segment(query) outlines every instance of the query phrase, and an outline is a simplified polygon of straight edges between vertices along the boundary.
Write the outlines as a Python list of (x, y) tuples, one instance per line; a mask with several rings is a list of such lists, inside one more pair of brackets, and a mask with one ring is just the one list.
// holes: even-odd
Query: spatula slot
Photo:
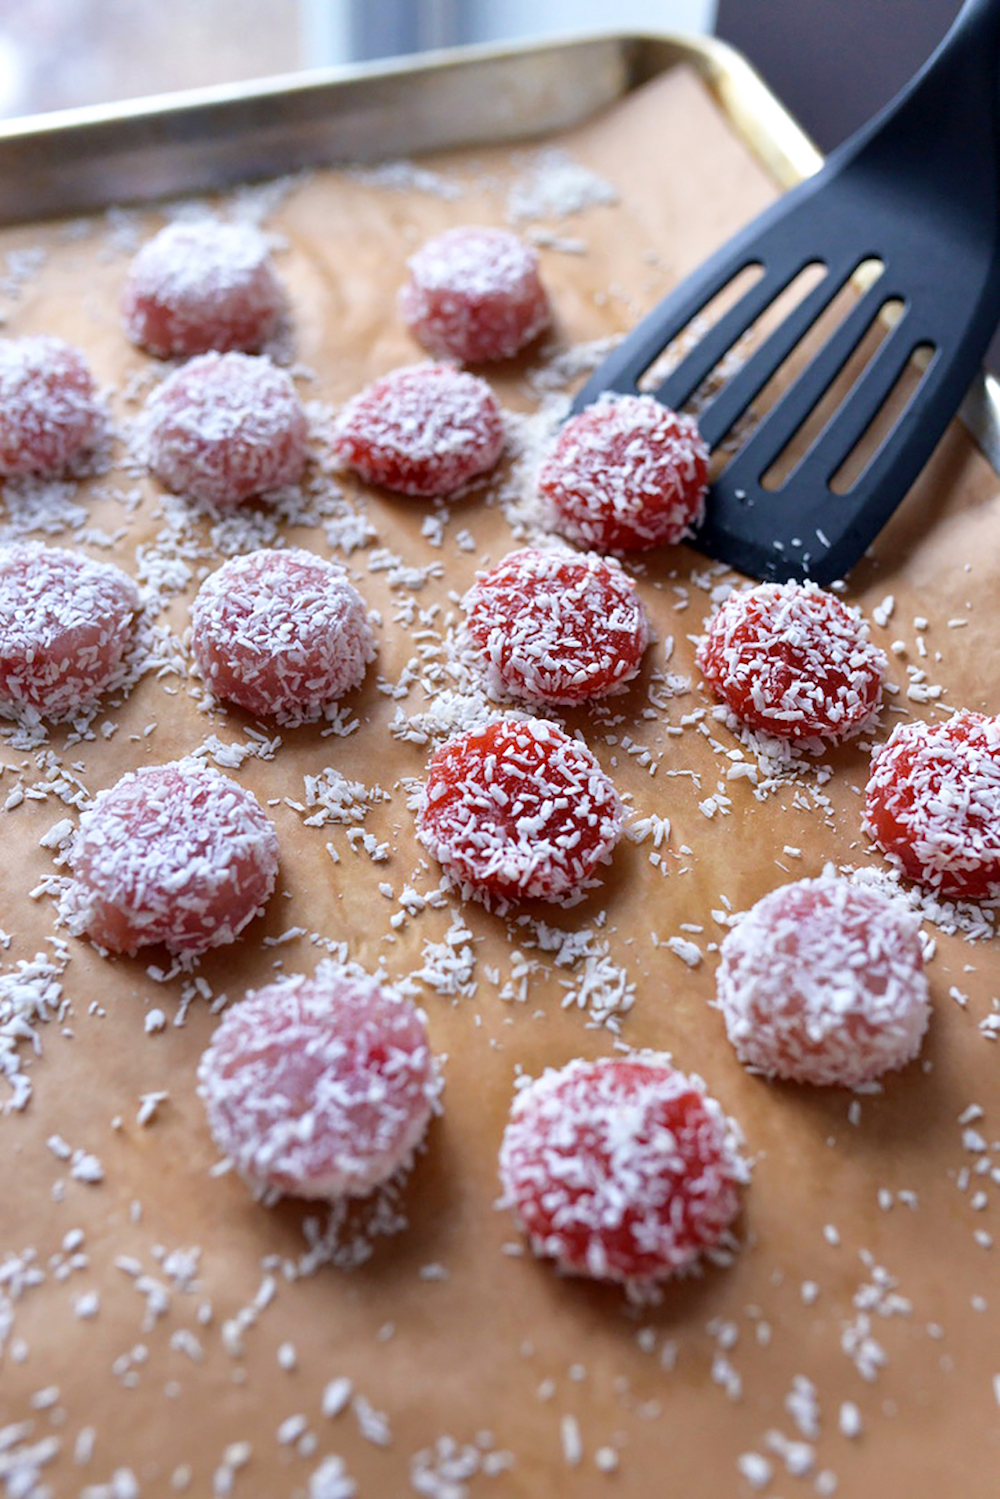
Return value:
[[(829, 281), (831, 274), (829, 266), (818, 261), (810, 261), (766, 303), (716, 363), (690, 397), (682, 403), (682, 408), (702, 418), (713, 402), (745, 366), (754, 350), (765, 347), (770, 339), (791, 319), (824, 295), (821, 290)], [(709, 436), (708, 441), (713, 444), (717, 439)]]
[[(853, 305), (817, 351), (812, 340), (813, 354), (804, 365), (801, 357), (786, 368), (782, 388), (771, 396), (771, 403), (766, 410), (761, 402), (755, 410), (753, 430), (741, 446), (738, 456), (742, 467), (755, 485), (760, 485), (763, 477), (779, 460), (787, 447), (794, 443), (793, 458), (806, 450), (798, 435), (814, 410), (859, 348), (888, 298), (878, 283)], [(797, 343), (802, 332), (799, 326), (790, 330), (785, 326), (776, 337)], [(770, 358), (770, 368), (775, 367), (769, 343), (759, 352), (761, 365)], [(825, 485), (829, 475), (845, 455), (846, 446), (836, 456), (822, 480)], [(746, 378), (742, 370), (731, 384), (738, 387)], [(728, 388), (720, 398), (720, 405), (731, 398), (732, 392)], [(755, 355), (748, 363), (748, 368), (757, 360)], [(756, 383), (760, 384), (759, 373), (755, 371)], [(706, 440), (714, 441), (715, 430)], [(709, 418), (717, 414), (710, 408)], [(708, 422), (702, 422), (703, 433)]]
[(759, 479), (764, 490), (773, 491), (781, 489), (853, 391), (905, 311), (903, 300), (892, 296), (874, 307), (867, 298), (866, 326), (858, 330), (863, 315), (857, 315), (852, 326), (847, 321), (859, 304), (852, 286), (840, 294), (813, 331), (761, 395), (756, 414), (763, 417), (808, 369), (812, 373), (811, 388), (816, 391), (825, 378), (826, 384), (776, 457), (767, 465)]
[[(910, 406), (918, 393), (920, 382), (913, 389), (912, 380), (926, 360), (923, 353), (926, 343), (909, 331), (905, 315), (884, 337), (851, 389), (819, 435), (806, 451), (798, 440), (795, 447), (802, 456), (786, 477), (782, 490), (815, 496), (828, 495), (833, 477), (857, 450), (863, 472), (853, 480), (852, 489), (881, 455), (869, 436), (873, 423), (891, 400), (896, 412), (886, 411), (890, 441), (902, 415), (895, 397), (900, 381), (911, 364)], [(925, 378), (933, 364), (933, 357), (923, 372)]]
[[(693, 338), (681, 364), (655, 388), (654, 393), (664, 404), (678, 410), (700, 410), (729, 379), (744, 361), (743, 347), (751, 347), (751, 340), (767, 339), (767, 331), (793, 319), (799, 310), (807, 305), (830, 277), (830, 268), (816, 259), (773, 267), (765, 265), (764, 274), (704, 332)], [(714, 445), (714, 438), (705, 434), (710, 446)]]
[(847, 455), (830, 480), (830, 490), (839, 495), (847, 495), (861, 482), (874, 459), (882, 453), (917, 398), (921, 387), (927, 378), (935, 350), (932, 344), (920, 343), (911, 353), (884, 403), (877, 411), (860, 439)]
[(695, 312), (689, 322), (635, 379), (636, 388), (643, 393), (656, 393), (663, 382), (680, 364), (683, 360), (719, 322), (748, 296), (764, 275), (764, 265), (758, 261), (745, 265)]
[(761, 328), (759, 345), (749, 353), (699, 419), (703, 436), (712, 448), (725, 444), (731, 450), (746, 433), (731, 437), (732, 430), (754, 402), (754, 420), (758, 423), (799, 375), (804, 364), (845, 320), (846, 312), (855, 300), (846, 284), (873, 286), (884, 270), (882, 262), (869, 257), (859, 265), (851, 259), (829, 267), (791, 310), (777, 309), (773, 329)]

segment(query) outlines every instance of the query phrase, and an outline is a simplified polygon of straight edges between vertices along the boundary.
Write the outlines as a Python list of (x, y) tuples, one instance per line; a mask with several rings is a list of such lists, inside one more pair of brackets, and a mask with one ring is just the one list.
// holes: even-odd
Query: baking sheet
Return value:
[[(711, 1005), (716, 950), (728, 918), (778, 883), (824, 866), (879, 867), (858, 829), (867, 747), (855, 744), (778, 779), (716, 719), (693, 666), (693, 641), (726, 574), (685, 548), (654, 554), (634, 566), (658, 636), (641, 679), (611, 706), (568, 714), (627, 796), (635, 818), (670, 818), (668, 841), (623, 839), (601, 891), (570, 913), (536, 908), (502, 919), (444, 898), (413, 834), (406, 784), (420, 775), (456, 681), (447, 647), (454, 602), (478, 569), (533, 532), (530, 470), (580, 371), (707, 250), (775, 194), (774, 180), (697, 69), (679, 59), (581, 121), (532, 140), (423, 155), (416, 170), (319, 170), (219, 200), (220, 212), (258, 216), (283, 241), (277, 264), (291, 291), (294, 365), (317, 424), (309, 491), (278, 521), (264, 504), (221, 531), (161, 494), (118, 446), (111, 471), (68, 491), (6, 488), (0, 525), (113, 558), (153, 588), (162, 667), (94, 721), (92, 739), (3, 744), (2, 990), (9, 1007), (48, 974), (49, 1016), (7, 1049), (32, 1087), (30, 1103), (0, 1118), (7, 1187), (0, 1215), (0, 1469), (13, 1493), (334, 1495), (335, 1457), (363, 1495), (711, 1494), (994, 1494), (1000, 1453), (995, 1327), (996, 939), (928, 922), (935, 1015), (922, 1060), (869, 1096), (768, 1085), (741, 1072)], [(741, 1120), (755, 1164), (735, 1264), (668, 1288), (659, 1307), (631, 1308), (616, 1290), (561, 1279), (528, 1255), (496, 1202), (496, 1154), (516, 1074), (623, 1045), (667, 1049)], [(291, 1202), (265, 1211), (218, 1164), (192, 1084), (219, 1003), (276, 972), (307, 969), (342, 944), (351, 958), (413, 987), (445, 1064), (445, 1109), (399, 1198), (341, 1225)], [(376, 374), (420, 356), (394, 312), (407, 252), (449, 223), (510, 220), (537, 240), (557, 313), (553, 340), (490, 378), (509, 413), (510, 456), (498, 478), (464, 500), (434, 507), (372, 491), (330, 472), (321, 438), (331, 410)], [(278, 894), (235, 949), (207, 956), (195, 977), (149, 972), (157, 957), (107, 961), (59, 931), (45, 883), (60, 872), (41, 838), (128, 767), (193, 751), (240, 760), (231, 772), (273, 809), (283, 853)], [(380, 618), (378, 660), (334, 732), (282, 731), (204, 705), (195, 682), (172, 670), (198, 577), (227, 551), (274, 538), (342, 558)], [(883, 724), (966, 706), (998, 712), (991, 614), (998, 483), (958, 425), (848, 588), (890, 653), (893, 687)], [(116, 300), (132, 252), (164, 213), (136, 209), (2, 231), (8, 331), (53, 330), (85, 347), (125, 433), (156, 368), (123, 341)], [(356, 825), (307, 826), (306, 780), (331, 770), (389, 794)], [(446, 993), (441, 952), (451, 946), (468, 992)], [(552, 928), (581, 955), (545, 951)]]

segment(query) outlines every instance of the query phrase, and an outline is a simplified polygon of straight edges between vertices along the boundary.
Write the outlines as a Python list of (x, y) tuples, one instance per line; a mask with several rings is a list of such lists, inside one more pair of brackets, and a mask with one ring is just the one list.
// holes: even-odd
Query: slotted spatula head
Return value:
[[(729, 456), (710, 490), (706, 518), (692, 542), (700, 551), (760, 579), (812, 578), (824, 584), (846, 575), (898, 505), (923, 467), (969, 387), (1000, 318), (1000, 0), (967, 0), (946, 39), (918, 75), (884, 111), (828, 158), (821, 171), (783, 196), (678, 286), (622, 342), (578, 393), (572, 410), (579, 411), (606, 391), (625, 393), (650, 388), (643, 379), (676, 339), (687, 349), (651, 393), (665, 404), (680, 410), (711, 377), (711, 394), (699, 398), (699, 425), (717, 460)], [(883, 334), (876, 350), (819, 431), (801, 432), (821, 402), (838, 385), (874, 328)], [(737, 346), (807, 269), (815, 280), (791, 312), (752, 342), (744, 359)], [(843, 319), (815, 349), (805, 343), (821, 316), (863, 269), (865, 282)], [(696, 320), (750, 267), (758, 277), (700, 337)], [(753, 402), (804, 347), (805, 362), (767, 411), (755, 416)], [(846, 466), (893, 404), (900, 408), (855, 477), (843, 481)], [(770, 475), (785, 452), (796, 453), (790, 472), (776, 481)]]

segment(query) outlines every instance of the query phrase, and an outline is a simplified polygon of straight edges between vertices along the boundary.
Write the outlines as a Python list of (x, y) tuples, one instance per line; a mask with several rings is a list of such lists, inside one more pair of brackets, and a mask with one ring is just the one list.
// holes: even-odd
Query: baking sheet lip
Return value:
[[(62, 145), (86, 148), (87, 137), (141, 126), (174, 126), (173, 136), (180, 136), (182, 124), (203, 114), (216, 122), (219, 112), (237, 112), (266, 102), (319, 100), (391, 82), (420, 84), (445, 70), (459, 73), (465, 68), (552, 59), (597, 47), (609, 47), (619, 54), (624, 82), (622, 94), (684, 60), (696, 67), (739, 132), (784, 186), (817, 168), (823, 158), (747, 59), (728, 43), (714, 36), (594, 27), (493, 44), (469, 44), (365, 62), (272, 75), (244, 81), (141, 96), (120, 101), (31, 114), (0, 121), (0, 155), (33, 145), (44, 146), (52, 157)], [(544, 127), (527, 119), (524, 135)], [(581, 119), (591, 112), (581, 97)], [(763, 129), (756, 124), (762, 114), (767, 118)]]
[[(236, 129), (247, 128), (247, 114), (261, 104), (335, 100), (393, 83), (421, 85), (444, 72), (460, 73), (467, 68), (526, 64), (545, 59), (565, 65), (589, 48), (608, 48), (620, 61), (622, 85), (602, 102), (609, 103), (680, 62), (694, 66), (740, 134), (782, 187), (817, 168), (822, 157), (743, 55), (720, 38), (698, 34), (592, 27), (494, 44), (471, 44), (370, 61), (145, 96), (103, 104), (25, 115), (0, 122), (0, 169), (15, 170), (24, 165), (23, 154), (37, 147), (39, 159), (27, 158), (27, 164), (45, 176), (84, 159), (94, 169), (94, 157), (104, 152), (197, 145), (197, 122), (201, 116), (207, 147), (218, 147), (220, 116), (229, 115)], [(290, 110), (272, 121), (252, 117), (249, 124), (257, 130), (321, 124), (320, 113)], [(552, 127), (552, 121), (532, 118), (529, 111), (520, 134), (526, 137)], [(587, 118), (597, 106), (593, 94), (581, 89), (579, 119)], [(454, 145), (471, 144), (455, 138)]]
[(626, 63), (630, 86), (650, 75), (649, 53), (669, 53), (671, 64), (686, 58), (716, 80), (729, 76), (734, 87), (754, 92), (760, 104), (767, 103), (800, 146), (803, 162), (816, 152), (804, 133), (742, 54), (720, 38), (676, 32), (594, 27), (550, 33), (498, 43), (466, 44), (368, 61), (288, 72), (229, 83), (162, 92), (110, 102), (16, 116), (0, 122), (0, 145), (43, 137), (68, 136), (96, 128), (164, 119), (280, 98), (317, 96), (385, 80), (417, 81), (442, 71), (457, 71), (474, 65), (536, 59), (547, 54), (570, 53), (604, 45), (616, 49)]
[(209, 85), (140, 96), (98, 105), (86, 105), (19, 116), (0, 122), (0, 142), (79, 131), (92, 127), (128, 123), (293, 95), (305, 96), (356, 84), (374, 83), (383, 79), (414, 78), (477, 63), (497, 62), (608, 43), (626, 52), (638, 45), (675, 47), (679, 53), (696, 47), (700, 39), (676, 33), (624, 32), (605, 27), (576, 31), (559, 32), (501, 44), (466, 44), (374, 60), (264, 76), (229, 84)]

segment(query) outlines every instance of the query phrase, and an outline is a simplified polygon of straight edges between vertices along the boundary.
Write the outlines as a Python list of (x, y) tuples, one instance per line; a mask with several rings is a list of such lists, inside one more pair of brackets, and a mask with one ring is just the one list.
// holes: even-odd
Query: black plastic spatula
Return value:
[[(699, 409), (700, 429), (712, 450), (733, 451), (710, 491), (707, 516), (693, 543), (700, 550), (758, 579), (812, 578), (824, 584), (847, 574), (904, 496), (929, 457), (975, 375), (1000, 317), (1000, 0), (968, 0), (934, 56), (886, 109), (829, 157), (819, 172), (783, 196), (678, 286), (628, 335), (576, 396), (575, 412), (607, 390), (624, 393), (648, 388), (643, 377), (681, 334), (687, 351), (651, 392), (666, 405), (680, 409), (712, 375), (711, 393)], [(853, 303), (759, 419), (752, 405), (848, 285), (863, 282)], [(875, 329), (882, 339), (821, 429), (803, 439), (804, 424), (839, 385)], [(816, 279), (788, 315), (754, 340), (749, 331), (805, 272)], [(894, 403), (903, 406), (857, 476), (842, 480), (848, 461)], [(750, 267), (758, 278), (698, 337), (697, 318)], [(789, 446), (805, 450), (785, 477), (769, 477)], [(751, 348), (744, 360), (731, 352), (742, 338)]]

